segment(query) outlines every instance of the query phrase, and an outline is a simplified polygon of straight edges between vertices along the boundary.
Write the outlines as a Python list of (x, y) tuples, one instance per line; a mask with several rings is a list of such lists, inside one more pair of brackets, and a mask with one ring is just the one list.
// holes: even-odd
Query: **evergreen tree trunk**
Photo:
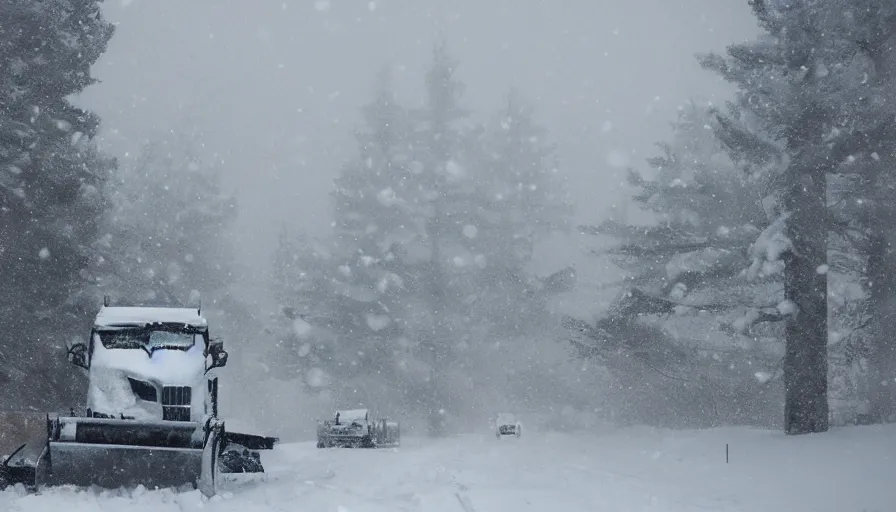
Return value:
[(808, 166), (798, 170), (796, 161), (789, 171), (792, 180), (786, 206), (791, 215), (788, 224), (788, 235), (793, 247), (785, 255), (785, 299), (797, 305), (797, 311), (788, 317), (785, 331), (786, 353), (783, 366), (785, 390), (785, 432), (790, 435), (828, 431), (829, 415), (827, 396), (827, 339), (827, 274), (820, 269), (827, 263), (827, 242), (826, 169)]
[(442, 213), (436, 203), (433, 218), (427, 223), (426, 230), (430, 243), (431, 258), (429, 276), (429, 287), (428, 291), (432, 306), (433, 320), (432, 330), (429, 334), (430, 340), (429, 360), (431, 364), (431, 368), (428, 385), (424, 389), (424, 398), (427, 410), (428, 432), (432, 437), (442, 437), (445, 433), (444, 417), (441, 412), (443, 405), (439, 390), (442, 384), (442, 369), (445, 362), (447, 347), (443, 344), (448, 343), (448, 331), (445, 324), (445, 320), (448, 314), (448, 307), (445, 295), (447, 287), (442, 261), (441, 245), (439, 239), (441, 233), (440, 224)]

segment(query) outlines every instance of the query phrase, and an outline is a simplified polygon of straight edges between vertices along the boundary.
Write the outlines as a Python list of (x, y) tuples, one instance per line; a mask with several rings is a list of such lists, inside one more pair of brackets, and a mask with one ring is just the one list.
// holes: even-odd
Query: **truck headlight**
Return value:
[(155, 387), (149, 383), (137, 380), (129, 377), (128, 380), (134, 394), (141, 400), (152, 402), (157, 402), (157, 391)]

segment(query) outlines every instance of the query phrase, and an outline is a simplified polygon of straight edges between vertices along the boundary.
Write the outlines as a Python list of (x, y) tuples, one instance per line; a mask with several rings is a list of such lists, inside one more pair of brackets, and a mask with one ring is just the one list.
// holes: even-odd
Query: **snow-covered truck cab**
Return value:
[(69, 350), (70, 362), (88, 370), (87, 416), (97, 418), (199, 422), (208, 416), (217, 416), (218, 380), (215, 369), (225, 366), (228, 357), (222, 342), (210, 339), (207, 321), (196, 308), (114, 307), (104, 305), (96, 317), (87, 345), (77, 344)]
[[(0, 488), (19, 483), (32, 487), (67, 485), (115, 488), (143, 485), (147, 487), (178, 487), (192, 483), (209, 498), (216, 493), (219, 473), (264, 473), (259, 451), (273, 449), (278, 438), (228, 431), (217, 410), (218, 380), (215, 370), (224, 366), (228, 359), (222, 343), (210, 340), (207, 322), (198, 308), (110, 307), (107, 299), (94, 321), (89, 340), (72, 346), (68, 352), (68, 360), (88, 371), (87, 416), (45, 414), (0, 412), (0, 420), (24, 426), (15, 449), (4, 460), (0, 457)], [(0, 446), (11, 441), (0, 435)]]

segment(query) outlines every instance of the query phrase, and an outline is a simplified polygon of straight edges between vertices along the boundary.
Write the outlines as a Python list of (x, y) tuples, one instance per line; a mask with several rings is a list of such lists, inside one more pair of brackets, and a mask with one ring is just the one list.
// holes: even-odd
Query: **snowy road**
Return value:
[[(119, 512), (222, 511), (394, 512), (611, 511), (715, 512), (744, 511), (882, 512), (895, 510), (896, 494), (893, 477), (896, 466), (896, 427), (866, 427), (840, 430), (823, 435), (788, 438), (779, 433), (741, 429), (678, 432), (632, 429), (593, 436), (529, 433), (521, 439), (495, 440), (493, 436), (464, 436), (436, 441), (406, 439), (403, 447), (395, 450), (317, 450), (312, 443), (285, 444), (265, 459), (269, 474), (226, 482), (227, 491), (208, 502), (195, 491), (113, 491), (54, 489), (33, 496), (16, 489), (0, 492), (0, 510), (12, 512), (87, 511)], [(730, 444), (730, 463), (725, 464), (725, 442)]]

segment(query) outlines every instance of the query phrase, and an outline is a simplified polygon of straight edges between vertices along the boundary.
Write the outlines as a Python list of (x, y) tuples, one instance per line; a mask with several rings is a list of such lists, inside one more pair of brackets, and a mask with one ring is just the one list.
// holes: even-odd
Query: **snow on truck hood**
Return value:
[(197, 309), (193, 308), (132, 307), (102, 307), (95, 320), (95, 327), (140, 326), (150, 323), (159, 323), (182, 324), (198, 328), (207, 328), (208, 324), (206, 319), (202, 317)]
[(87, 400), (88, 407), (95, 411), (116, 416), (120, 415), (140, 420), (158, 420), (162, 418), (162, 404), (158, 401), (139, 401), (127, 378), (148, 382), (155, 386), (187, 386), (193, 389), (190, 406), (193, 422), (202, 409), (203, 399), (202, 389), (205, 370), (204, 344), (194, 344), (189, 350), (161, 349), (153, 351), (151, 355), (141, 348), (107, 348), (102, 345), (96, 334), (90, 367)]
[(185, 385), (194, 386), (202, 380), (205, 370), (204, 344), (196, 342), (189, 350), (169, 349), (158, 349), (153, 351), (151, 355), (142, 349), (106, 349), (97, 335), (91, 360), (91, 373), (119, 372), (131, 377), (143, 380), (154, 381), (164, 385)]
[(340, 415), (340, 422), (363, 421), (367, 420), (368, 413), (368, 409), (355, 409), (353, 410), (340, 410), (336, 412)]

